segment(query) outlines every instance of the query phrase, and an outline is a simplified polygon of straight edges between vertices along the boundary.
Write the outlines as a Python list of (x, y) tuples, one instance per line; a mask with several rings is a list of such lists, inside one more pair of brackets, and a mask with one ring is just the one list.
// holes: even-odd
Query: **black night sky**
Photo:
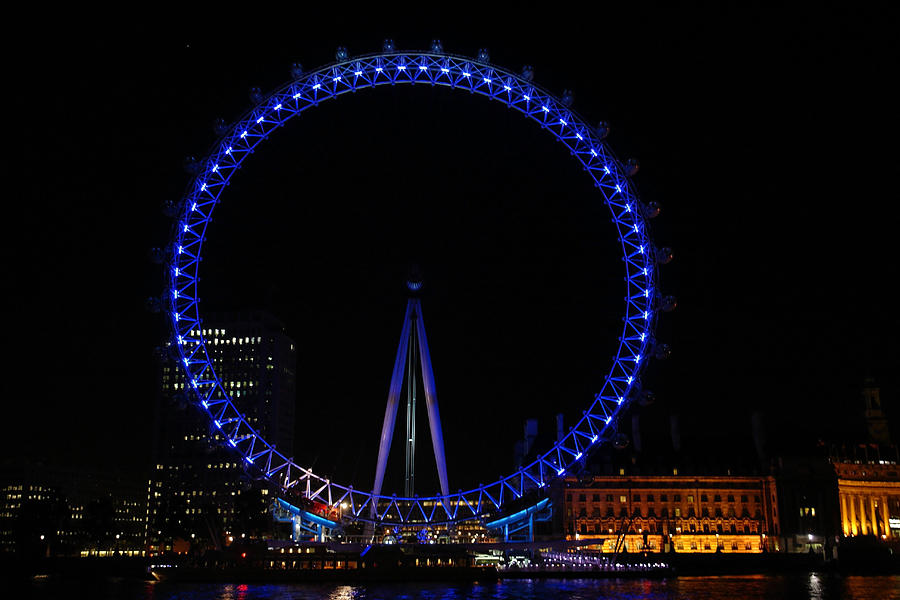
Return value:
[[(149, 466), (156, 365), (152, 350), (165, 339), (164, 321), (144, 309), (145, 299), (161, 292), (161, 269), (146, 260), (149, 248), (166, 245), (169, 225), (159, 208), (185, 188), (184, 156), (202, 156), (214, 141), (213, 119), (235, 120), (250, 107), (249, 87), (271, 91), (288, 80), (291, 62), (311, 69), (333, 60), (336, 46), (346, 45), (351, 55), (377, 51), (388, 36), (402, 49), (421, 49), (439, 37), (447, 51), (470, 56), (487, 46), (496, 65), (514, 70), (533, 64), (536, 82), (557, 94), (573, 89), (576, 110), (592, 122), (611, 122), (610, 145), (619, 157), (640, 159), (637, 187), (643, 199), (664, 206), (652, 229), (657, 243), (673, 247), (677, 258), (661, 272), (663, 290), (679, 297), (678, 310), (661, 318), (658, 337), (673, 347), (671, 360), (650, 366), (645, 378), (659, 399), (646, 413), (648, 422), (677, 412), (694, 438), (746, 443), (751, 411), (764, 411), (773, 437), (802, 444), (854, 436), (863, 377), (877, 378), (888, 413), (900, 433), (896, 193), (890, 183), (897, 170), (894, 41), (887, 10), (847, 4), (807, 12), (704, 8), (596, 12), (567, 30), (550, 14), (503, 26), (395, 19), (319, 26), (290, 19), (264, 34), (239, 34), (235, 22), (139, 30), (80, 27), (59, 36), (42, 28), (15, 45), (4, 131), (8, 147), (3, 292), (6, 320), (3, 456), (58, 464), (141, 471)], [(444, 424), (452, 488), (468, 486), (509, 471), (522, 420), (535, 415), (547, 431), (556, 412), (579, 415), (607, 371), (622, 324), (623, 273), (610, 218), (585, 174), (559, 143), (519, 114), (482, 98), (441, 88), (403, 86), (358, 92), (305, 113), (260, 148), (225, 194), (208, 237), (201, 294), (206, 311), (258, 307), (279, 315), (299, 346), (297, 455), (336, 477), (370, 481), (405, 300), (402, 282), (409, 264), (421, 264), (427, 276), (423, 304)]]

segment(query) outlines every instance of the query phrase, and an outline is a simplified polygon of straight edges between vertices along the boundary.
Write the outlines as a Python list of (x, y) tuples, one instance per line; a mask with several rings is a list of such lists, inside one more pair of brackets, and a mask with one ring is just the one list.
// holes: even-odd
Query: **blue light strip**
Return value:
[(506, 517), (490, 522), (485, 522), (485, 527), (490, 530), (504, 527), (504, 526), (513, 524), (529, 515), (540, 511), (547, 507), (550, 502), (550, 498), (545, 498), (536, 504)]
[[(281, 87), (240, 119), (212, 150), (185, 194), (173, 233), (172, 252), (168, 264), (168, 312), (172, 326), (172, 343), (177, 347), (189, 383), (204, 410), (219, 426), (227, 442), (266, 477), (284, 490), (300, 491), (309, 498), (333, 505), (347, 500), (352, 517), (369, 521), (369, 508), (374, 505), (375, 522), (404, 523), (436, 523), (476, 518), (499, 510), (507, 500), (518, 498), (570, 469), (589, 449), (609, 437), (608, 430), (618, 412), (627, 407), (652, 347), (657, 314), (652, 304), (657, 293), (655, 252), (640, 202), (620, 162), (584, 119), (547, 91), (514, 74), (490, 64), (450, 54), (391, 52), (360, 57), (323, 67)], [(501, 103), (520, 112), (564, 144), (594, 182), (618, 232), (625, 266), (626, 296), (624, 324), (618, 351), (601, 389), (575, 426), (549, 451), (515, 473), (493, 483), (446, 496), (407, 498), (369, 494), (334, 482), (299, 465), (266, 442), (238, 410), (214, 369), (206, 346), (198, 304), (198, 277), (202, 245), (215, 207), (233, 175), (259, 143), (292, 118), (326, 100), (366, 88), (401, 84), (424, 84), (468, 91)]]
[(292, 514), (320, 525), (331, 528), (335, 528), (338, 523), (303, 510), (295, 506), (280, 498), (277, 499), (280, 506)]

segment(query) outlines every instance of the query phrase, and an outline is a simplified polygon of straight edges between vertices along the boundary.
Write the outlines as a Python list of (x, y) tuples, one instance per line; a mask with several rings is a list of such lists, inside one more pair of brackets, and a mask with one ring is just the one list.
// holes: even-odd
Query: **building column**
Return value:
[(857, 526), (857, 521), (855, 501), (855, 496), (851, 494), (847, 494), (847, 501), (849, 505), (849, 509), (851, 528), (851, 535), (858, 535), (859, 533)]
[(846, 494), (843, 492), (839, 492), (842, 527), (844, 536), (849, 536), (851, 531), (848, 510)]
[(891, 534), (889, 520), (888, 498), (885, 494), (881, 499), (882, 505), (882, 510), (884, 526), (885, 530), (884, 533), (890, 538)]
[(862, 527), (862, 531), (865, 536), (871, 533), (871, 527), (870, 522), (868, 518), (866, 506), (866, 499), (865, 495), (861, 494), (858, 496), (859, 504), (859, 508), (861, 517)]
[(860, 495), (861, 511), (865, 516), (866, 520), (866, 534), (870, 535), (874, 534), (874, 521), (872, 513), (871, 515), (872, 509), (871, 500), (866, 494)]
[(879, 531), (878, 524), (878, 509), (875, 505), (875, 496), (869, 494), (869, 510), (872, 511), (872, 532), (876, 535), (881, 535), (881, 531)]

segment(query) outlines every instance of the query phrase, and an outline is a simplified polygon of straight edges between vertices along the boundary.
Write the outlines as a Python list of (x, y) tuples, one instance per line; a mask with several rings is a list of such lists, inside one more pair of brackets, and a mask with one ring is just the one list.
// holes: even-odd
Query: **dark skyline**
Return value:
[[(160, 291), (161, 271), (145, 259), (149, 248), (167, 243), (162, 201), (179, 197), (187, 180), (180, 163), (186, 155), (202, 156), (215, 137), (210, 126), (218, 116), (231, 122), (251, 106), (246, 91), (256, 85), (266, 92), (287, 81), (291, 62), (312, 68), (330, 61), (338, 44), (355, 54), (377, 51), (387, 36), (402, 49), (424, 48), (436, 36), (450, 52), (474, 56), (479, 47), (489, 47), (492, 62), (514, 71), (533, 64), (536, 82), (557, 94), (573, 89), (576, 109), (590, 121), (611, 122), (610, 145), (619, 157), (641, 160), (636, 186), (643, 199), (661, 202), (664, 213), (653, 223), (655, 240), (675, 248), (676, 260), (662, 270), (662, 289), (679, 297), (679, 308), (661, 319), (658, 337), (674, 347), (671, 361), (650, 367), (646, 378), (660, 400), (650, 414), (680, 413), (703, 435), (749, 434), (749, 413), (762, 409), (774, 427), (805, 439), (833, 435), (861, 410), (857, 393), (866, 374), (878, 378), (889, 414), (897, 419), (898, 320), (889, 290), (896, 274), (890, 178), (896, 153), (886, 142), (897, 130), (891, 111), (889, 41), (882, 11), (832, 7), (811, 14), (732, 10), (648, 11), (589, 20), (573, 33), (537, 31), (537, 21), (516, 29), (388, 26), (262, 37), (223, 55), (222, 33), (173, 32), (155, 36), (95, 31), (81, 37), (37, 37), (26, 45), (9, 128), (19, 140), (4, 249), (11, 271), (3, 285), (18, 355), (3, 389), (20, 424), (7, 440), (5, 455), (140, 469), (149, 459), (154, 373), (153, 350), (165, 334), (162, 319), (143, 311), (144, 299)], [(299, 412), (328, 420), (352, 403), (361, 415), (342, 432), (356, 443), (309, 451), (323, 468), (374, 468), (375, 445), (366, 451), (366, 435), (376, 440), (404, 305), (402, 279), (409, 262), (422, 263), (428, 280), (423, 303), (445, 428), (451, 478), (478, 454), (466, 441), (485, 438), (485, 477), (509, 471), (512, 439), (527, 416), (540, 416), (547, 428), (556, 410), (576, 415), (606, 372), (622, 313), (618, 253), (609, 222), (585, 175), (548, 135), (500, 105), (439, 88), (364, 91), (306, 114), (267, 143), (222, 198), (205, 251), (207, 273), (201, 291), (206, 310), (265, 307), (282, 319), (301, 348)]]

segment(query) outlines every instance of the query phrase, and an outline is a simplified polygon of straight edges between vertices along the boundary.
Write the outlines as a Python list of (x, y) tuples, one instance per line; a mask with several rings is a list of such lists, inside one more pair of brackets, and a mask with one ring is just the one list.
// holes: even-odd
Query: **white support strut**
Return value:
[(442, 495), (446, 498), (449, 494), (449, 489), (440, 417), (438, 408), (434, 378), (421, 309), (419, 301), (415, 300), (416, 319), (418, 338), (423, 375), (423, 381), (426, 398), (427, 409), (436, 464), (438, 472)]
[[(409, 298), (391, 380), (381, 435), (375, 478), (372, 494), (376, 497), (381, 495), (397, 414), (399, 397), (405, 373), (405, 365), (409, 350), (409, 343), (411, 332), (418, 343), (419, 356), (432, 441), (442, 496), (449, 497), (449, 488), (441, 424), (437, 401), (434, 377), (419, 298)], [(373, 498), (370, 512), (372, 517), (377, 517), (377, 498)], [(416, 368), (416, 364), (410, 364), (410, 371)], [(413, 322), (415, 322), (416, 332), (412, 332)]]
[[(410, 330), (410, 318), (413, 308), (413, 300), (409, 299), (407, 306), (403, 326), (389, 389), (389, 393), (380, 441), (375, 479), (372, 493), (374, 497), (381, 494), (382, 486), (391, 444), (397, 412), (397, 406), (403, 380)], [(371, 509), (372, 516), (377, 512), (377, 501), (373, 498)]]

